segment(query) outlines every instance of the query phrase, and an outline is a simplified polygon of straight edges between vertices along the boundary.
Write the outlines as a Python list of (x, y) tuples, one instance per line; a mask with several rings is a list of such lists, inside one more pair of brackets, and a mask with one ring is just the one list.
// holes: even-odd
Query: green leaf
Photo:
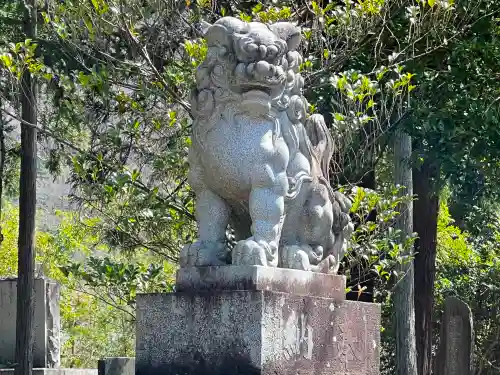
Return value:
[(12, 61), (12, 56), (9, 54), (2, 54), (1, 56), (0, 54), (0, 59), (5, 67), (8, 68), (10, 68), (12, 65), (13, 59)]

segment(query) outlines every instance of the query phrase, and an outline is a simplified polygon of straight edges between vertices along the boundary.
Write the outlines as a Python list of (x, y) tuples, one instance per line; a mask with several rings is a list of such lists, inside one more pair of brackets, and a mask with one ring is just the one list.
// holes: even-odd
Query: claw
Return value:
[(283, 249), (283, 267), (288, 268), (300, 270), (309, 271), (313, 269), (310, 263), (308, 254), (298, 246), (293, 245), (291, 246), (285, 246)]
[(227, 249), (224, 243), (214, 242), (207, 243), (198, 241), (192, 244), (184, 246), (180, 254), (180, 267), (184, 268), (187, 267), (214, 266), (227, 264), (226, 260)]
[(300, 270), (316, 272), (319, 273), (336, 274), (340, 266), (333, 255), (329, 255), (316, 265), (311, 264), (309, 254), (308, 256), (309, 249), (304, 250), (295, 245), (293, 246), (285, 246), (283, 249), (283, 267)]
[(232, 256), (232, 265), (249, 265), (272, 266), (276, 266), (277, 262), (274, 261), (275, 255), (273, 259), (273, 253), (271, 248), (268, 244), (260, 241), (258, 243), (251, 238), (250, 239), (239, 241), (234, 248)]

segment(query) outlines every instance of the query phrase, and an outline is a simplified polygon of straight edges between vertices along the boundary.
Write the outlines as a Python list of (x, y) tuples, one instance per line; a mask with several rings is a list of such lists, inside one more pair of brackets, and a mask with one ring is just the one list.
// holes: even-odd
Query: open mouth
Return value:
[(241, 62), (235, 67), (235, 77), (237, 78), (238, 84), (242, 87), (244, 91), (253, 90), (259, 90), (267, 92), (270, 94), (273, 88), (284, 83), (285, 79), (285, 74), (284, 70), (281, 66), (272, 64), (266, 61), (262, 60), (260, 61), (247, 63)]
[(269, 113), (271, 106), (270, 94), (260, 88), (256, 88), (242, 93), (241, 108), (246, 108), (247, 112), (250, 116), (257, 116)]
[(263, 84), (262, 85), (254, 83), (246, 85), (240, 85), (242, 93), (257, 92), (262, 92), (268, 95), (269, 97), (272, 93), (272, 89), (270, 87)]

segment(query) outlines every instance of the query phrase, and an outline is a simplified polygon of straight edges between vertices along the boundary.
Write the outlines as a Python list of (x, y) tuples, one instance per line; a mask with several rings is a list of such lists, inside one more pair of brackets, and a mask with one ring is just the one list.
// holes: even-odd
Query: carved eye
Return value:
[(250, 43), (246, 45), (246, 51), (251, 54), (255, 54), (258, 50), (259, 48), (257, 44), (253, 43)]
[(267, 54), (268, 58), (273, 59), (275, 59), (278, 55), (278, 51), (279, 53), (278, 47), (274, 45), (271, 45), (267, 47)]

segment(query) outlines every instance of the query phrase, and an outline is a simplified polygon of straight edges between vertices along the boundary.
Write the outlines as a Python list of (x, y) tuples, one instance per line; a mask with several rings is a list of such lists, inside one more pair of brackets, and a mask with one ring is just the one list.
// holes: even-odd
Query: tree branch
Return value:
[[(103, 160), (99, 159), (90, 152), (82, 149), (79, 147), (59, 137), (52, 132), (46, 129), (30, 123), (8, 111), (1, 107), (1, 111), (22, 124), (35, 129), (40, 133), (48, 136), (58, 142), (81, 154), (85, 155), (95, 161), (113, 170), (116, 168)], [(166, 199), (156, 194), (155, 198), (163, 204), (181, 214), (192, 220), (195, 220), (194, 215), (182, 208), (172, 203), (167, 202), (168, 196)], [(153, 194), (152, 190), (146, 186), (143, 182), (136, 180), (130, 180), (131, 185), (148, 194)]]

